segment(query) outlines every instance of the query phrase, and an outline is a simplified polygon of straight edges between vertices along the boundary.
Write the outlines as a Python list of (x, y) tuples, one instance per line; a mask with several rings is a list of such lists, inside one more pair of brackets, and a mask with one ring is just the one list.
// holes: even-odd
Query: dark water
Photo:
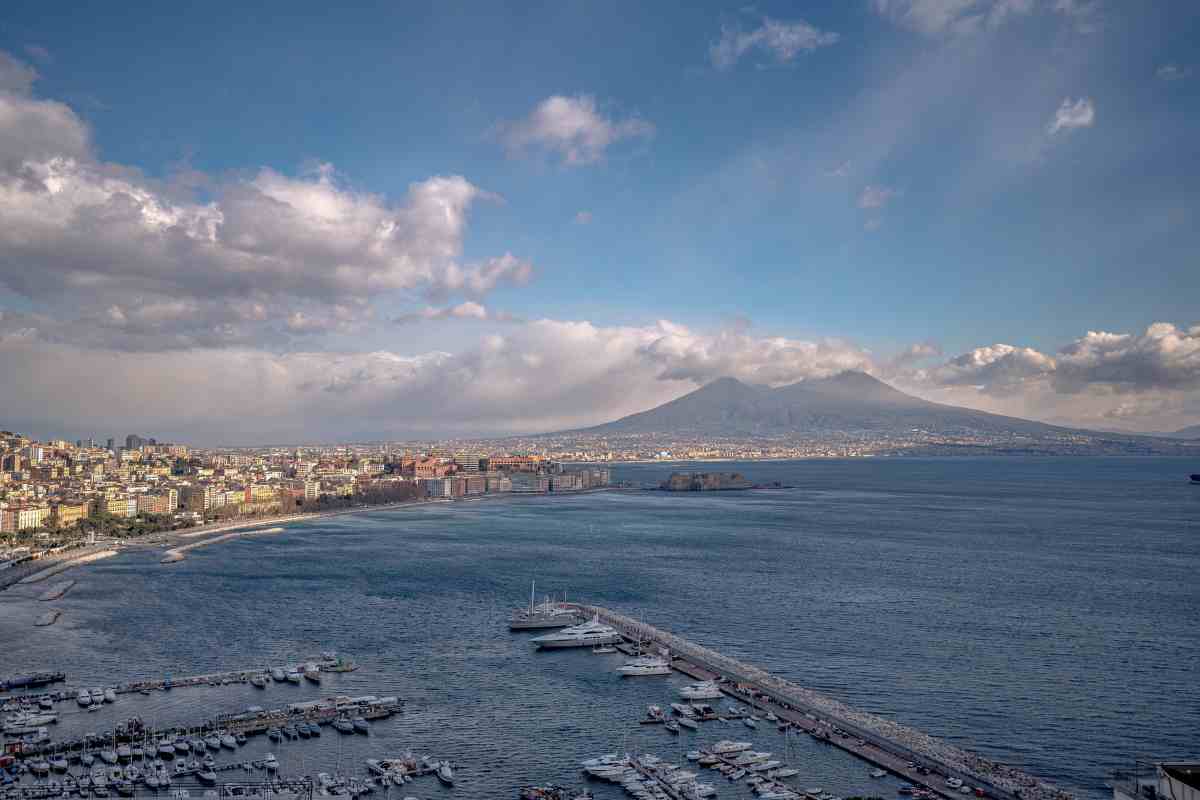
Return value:
[[(1186, 481), (1196, 465), (1174, 459), (966, 460), (781, 461), (730, 466), (759, 481), (783, 480), (796, 489), (723, 494), (602, 493), (571, 497), (501, 499), (333, 518), (195, 551), (182, 564), (159, 566), (157, 553), (132, 553), (72, 571), (79, 584), (61, 601), (40, 604), (26, 587), (0, 594), (0, 675), (56, 666), (84, 685), (279, 663), (336, 648), (361, 662), (357, 673), (327, 677), (324, 686), (221, 687), (124, 698), (100, 714), (71, 713), (60, 729), (101, 730), (134, 713), (157, 724), (194, 722), (253, 703), (267, 706), (336, 693), (398, 693), (408, 702), (404, 716), (375, 725), (371, 737), (340, 737), (331, 731), (315, 742), (249, 745), (255, 755), (273, 748), (288, 770), (359, 769), (363, 758), (412, 751), (455, 760), (461, 777), (453, 793), (430, 782), (405, 793), (421, 796), (510, 797), (526, 782), (578, 782), (577, 761), (604, 752), (628, 750), (670, 756), (717, 738), (748, 738), (802, 770), (797, 784), (842, 794), (891, 793), (894, 784), (870, 779), (863, 763), (805, 739), (789, 744), (778, 733), (716, 723), (680, 738), (636, 724), (647, 703), (670, 702), (679, 677), (620, 681), (611, 671), (621, 658), (581, 652), (537, 653), (503, 626), (510, 607), (525, 601), (532, 577), (541, 589), (612, 606), (874, 712), (893, 717), (1098, 798), (1107, 773), (1137, 756), (1195, 756), (1200, 748), (1200, 490)], [(664, 478), (671, 465), (619, 467), (615, 476), (639, 482)], [(49, 604), (66, 612), (52, 629), (30, 627)], [(722, 778), (712, 776), (723, 797), (742, 796)], [(599, 797), (622, 796), (601, 786)]]

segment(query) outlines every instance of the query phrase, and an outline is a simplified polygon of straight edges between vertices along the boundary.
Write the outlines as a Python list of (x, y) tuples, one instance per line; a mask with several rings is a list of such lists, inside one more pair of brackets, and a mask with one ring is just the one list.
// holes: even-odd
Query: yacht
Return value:
[(41, 697), (38, 702), (40, 709), (44, 711), (52, 711), (54, 707), (54, 701), (48, 697)]
[(688, 728), (694, 731), (700, 729), (698, 724), (693, 718), (681, 716), (676, 721), (678, 725)]
[(116, 753), (119, 761), (130, 761), (132, 758), (132, 750), (130, 746), (126, 744), (122, 744), (117, 747)]
[(360, 716), (352, 720), (352, 725), (355, 733), (368, 734), (370, 729), (368, 721)]
[(560, 628), (572, 626), (578, 624), (578, 618), (572, 611), (552, 602), (547, 598), (543, 603), (536, 605), (534, 601), (535, 591), (535, 585), (531, 584), (530, 604), (528, 608), (515, 611), (509, 621), (509, 629), (513, 631)]
[(291, 683), (298, 684), (302, 681), (302, 675), (297, 669), (290, 669), (286, 675), (286, 680)]
[(641, 656), (627, 662), (616, 670), (622, 677), (669, 675), (671, 671), (670, 663), (665, 658), (657, 656)]
[(321, 681), (321, 677), (318, 665), (314, 663), (307, 664), (303, 671), (303, 677), (311, 682), (319, 684)]
[(332, 725), (339, 733), (348, 734), (354, 734), (354, 726), (348, 719), (341, 718), (334, 721)]
[(117, 699), (116, 693), (113, 688), (108, 688), (104, 690), (102, 697), (104, 702), (111, 703), (115, 703)]
[(453, 785), (454, 779), (453, 769), (448, 761), (441, 761), (438, 765), (436, 772), (437, 779), (443, 784), (447, 786)]
[(251, 676), (249, 680), (252, 685), (256, 688), (262, 689), (266, 689), (266, 680), (264, 676), (256, 674)]
[(69, 765), (66, 758), (60, 754), (50, 758), (48, 764), (50, 769), (56, 772), (67, 772)]
[(722, 697), (722, 692), (714, 681), (706, 681), (686, 685), (679, 690), (679, 695), (685, 699), (692, 700), (718, 699)]
[(281, 668), (275, 667), (271, 669), (271, 679), (277, 682), (282, 682), (286, 680), (285, 671)]
[(579, 647), (590, 647), (603, 644), (616, 644), (622, 640), (622, 636), (613, 628), (600, 622), (598, 616), (586, 623), (566, 628), (560, 631), (536, 637), (531, 640), (539, 649), (553, 649)]
[(92, 688), (90, 691), (90, 697), (92, 705), (97, 705), (102, 704), (105, 700), (105, 696), (103, 690), (99, 688)]
[(91, 699), (89, 691), (85, 689), (79, 689), (77, 696), (77, 702), (79, 706), (85, 708), (91, 705)]
[(225, 733), (220, 736), (220, 744), (224, 747), (231, 750), (237, 749), (237, 742), (233, 735)]
[(722, 740), (717, 742), (710, 748), (713, 753), (723, 755), (738, 753), (749, 750), (753, 745), (749, 742)]

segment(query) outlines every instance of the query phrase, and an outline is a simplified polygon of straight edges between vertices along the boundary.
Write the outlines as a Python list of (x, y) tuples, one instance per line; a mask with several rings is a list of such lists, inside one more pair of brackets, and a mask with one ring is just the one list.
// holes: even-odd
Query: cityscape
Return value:
[(85, 3), (13, 0), (0, 4), (0, 800), (1200, 800), (1200, 202), (1200, 5), (1193, 0), (832, 0), (610, 4), (589, 1)]

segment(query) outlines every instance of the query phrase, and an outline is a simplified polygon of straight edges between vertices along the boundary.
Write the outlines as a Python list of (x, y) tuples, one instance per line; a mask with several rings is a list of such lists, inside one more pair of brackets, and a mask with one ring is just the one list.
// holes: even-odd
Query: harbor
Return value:
[[(669, 654), (669, 665), (674, 670), (714, 688), (715, 695), (728, 697), (755, 710), (749, 722), (756, 726), (764, 719), (784, 730), (794, 730), (840, 749), (945, 799), (970, 794), (1002, 800), (1069, 800), (1072, 795), (1027, 774), (888, 719), (855, 710), (845, 704), (607, 608), (579, 603), (560, 603), (559, 610), (569, 610), (584, 620), (590, 619), (615, 631), (621, 640), (614, 645), (629, 655), (652, 650)], [(692, 725), (708, 719), (742, 718), (736, 711), (729, 714), (680, 715)], [(547, 638), (533, 642), (544, 647)], [(602, 637), (595, 629), (587, 635)], [(573, 630), (586, 629), (587, 622)]]

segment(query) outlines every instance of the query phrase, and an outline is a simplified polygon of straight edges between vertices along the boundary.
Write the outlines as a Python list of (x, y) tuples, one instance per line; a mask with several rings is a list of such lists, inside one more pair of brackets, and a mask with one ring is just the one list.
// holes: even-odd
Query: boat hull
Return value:
[(585, 640), (549, 640), (536, 642), (538, 649), (565, 649), (570, 648), (593, 647), (599, 645), (607, 645), (620, 643), (623, 639), (618, 633), (610, 636), (597, 637)]

